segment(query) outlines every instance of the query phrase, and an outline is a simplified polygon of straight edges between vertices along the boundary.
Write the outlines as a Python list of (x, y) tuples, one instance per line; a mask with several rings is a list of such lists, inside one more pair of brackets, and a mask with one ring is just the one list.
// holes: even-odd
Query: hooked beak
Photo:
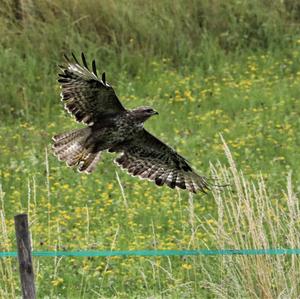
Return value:
[(153, 115), (158, 115), (160, 114), (156, 111), (153, 111)]

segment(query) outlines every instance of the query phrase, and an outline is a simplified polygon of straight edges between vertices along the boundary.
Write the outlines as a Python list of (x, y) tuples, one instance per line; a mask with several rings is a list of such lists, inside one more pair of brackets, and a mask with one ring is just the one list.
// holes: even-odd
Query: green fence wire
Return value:
[[(300, 254), (300, 249), (244, 249), (238, 250), (232, 249), (216, 250), (201, 249), (197, 250), (146, 250), (104, 251), (91, 250), (81, 251), (33, 251), (31, 256), (50, 257), (100, 257), (123, 256), (187, 256), (196, 256), (194, 255), (202, 256), (225, 255), (285, 255)], [(17, 257), (17, 252), (0, 252), (0, 257)]]

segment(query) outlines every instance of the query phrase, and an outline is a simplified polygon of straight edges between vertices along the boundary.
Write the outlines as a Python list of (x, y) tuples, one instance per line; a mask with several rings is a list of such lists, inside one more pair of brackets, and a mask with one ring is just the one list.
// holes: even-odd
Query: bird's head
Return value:
[(148, 118), (154, 115), (158, 115), (158, 112), (153, 109), (154, 108), (148, 107), (141, 107), (131, 110), (131, 112), (135, 119), (141, 122), (145, 122)]

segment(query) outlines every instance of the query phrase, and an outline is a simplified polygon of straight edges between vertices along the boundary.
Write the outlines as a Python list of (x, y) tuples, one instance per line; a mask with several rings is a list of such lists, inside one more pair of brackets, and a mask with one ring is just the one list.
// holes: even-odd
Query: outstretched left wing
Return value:
[(77, 121), (91, 125), (99, 120), (104, 116), (108, 114), (112, 114), (121, 112), (125, 110), (115, 93), (113, 88), (106, 82), (105, 73), (102, 74), (102, 79), (98, 79), (95, 61), (92, 62), (92, 71), (90, 71), (84, 55), (82, 52), (82, 66), (78, 61), (76, 57), (72, 53), (74, 61), (72, 61), (67, 57), (67, 66), (60, 66), (63, 74), (59, 74), (59, 78), (58, 82), (60, 82), (62, 89), (61, 96), (67, 110), (74, 115)]
[(145, 130), (143, 130), (132, 140), (123, 144), (116, 148), (112, 148), (110, 151), (124, 152), (114, 161), (124, 169), (126, 169), (130, 174), (154, 181), (159, 187), (165, 184), (171, 188), (177, 187), (182, 189), (186, 189), (191, 192), (196, 193), (199, 191), (205, 193), (210, 189), (209, 185), (206, 178), (195, 173), (184, 158), (171, 148)]

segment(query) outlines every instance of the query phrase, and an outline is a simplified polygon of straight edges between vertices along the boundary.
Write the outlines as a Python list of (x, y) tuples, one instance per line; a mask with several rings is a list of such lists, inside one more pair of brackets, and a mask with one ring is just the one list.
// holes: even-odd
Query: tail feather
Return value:
[(53, 141), (57, 142), (53, 145), (67, 144), (70, 141), (80, 136), (86, 136), (88, 132), (89, 128), (82, 128), (84, 129), (79, 129), (64, 133), (53, 136)]
[(89, 173), (93, 172), (96, 166), (96, 165), (100, 158), (101, 152), (96, 152), (98, 153), (88, 153), (81, 162), (79, 167), (78, 170), (80, 172), (84, 172)]
[(96, 165), (100, 158), (100, 152), (93, 152), (93, 145), (87, 145), (87, 139), (91, 132), (91, 128), (84, 128), (77, 130), (57, 135), (53, 137), (54, 144), (53, 145), (53, 153), (57, 156), (59, 160), (65, 161), (67, 165), (71, 167), (78, 166), (78, 171), (83, 172), (90, 173), (94, 170)]

